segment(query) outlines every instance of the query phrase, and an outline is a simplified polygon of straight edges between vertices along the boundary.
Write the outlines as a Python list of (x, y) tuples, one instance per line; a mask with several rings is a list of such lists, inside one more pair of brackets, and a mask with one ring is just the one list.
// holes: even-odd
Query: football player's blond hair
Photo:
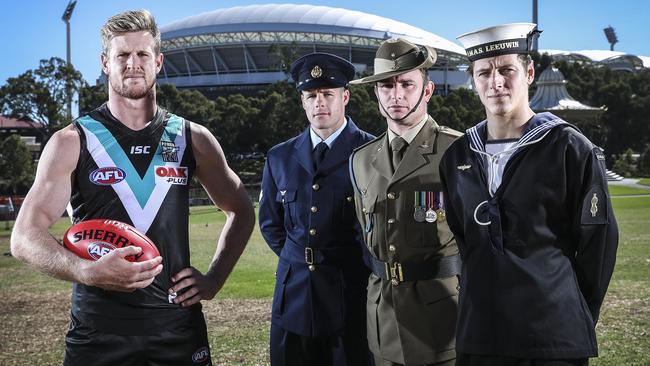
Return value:
[(118, 14), (110, 17), (101, 29), (102, 47), (102, 53), (108, 55), (111, 40), (115, 37), (125, 33), (143, 31), (147, 31), (154, 37), (154, 50), (156, 55), (160, 54), (161, 44), (161, 38), (159, 29), (152, 14), (147, 10), (133, 10)]

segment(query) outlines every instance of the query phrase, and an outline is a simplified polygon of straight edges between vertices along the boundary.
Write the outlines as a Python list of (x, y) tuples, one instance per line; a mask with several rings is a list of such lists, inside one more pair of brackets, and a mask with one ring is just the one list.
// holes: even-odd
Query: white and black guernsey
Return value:
[(189, 122), (158, 107), (154, 118), (144, 129), (137, 131), (131, 130), (115, 118), (105, 104), (73, 122), (80, 135), (81, 143), (80, 154), (74, 177), (70, 204), (74, 223), (91, 219), (106, 218), (118, 220), (132, 225), (151, 238), (158, 248), (163, 259), (163, 270), (148, 287), (129, 293), (115, 292), (78, 284), (74, 284), (72, 298), (72, 312), (74, 316), (98, 329), (109, 332), (133, 335), (152, 333), (188, 318), (189, 311), (169, 302), (168, 290), (171, 286), (171, 276), (190, 265), (188, 229), (188, 215), (189, 205), (188, 186), (195, 169), (195, 160), (193, 155)]

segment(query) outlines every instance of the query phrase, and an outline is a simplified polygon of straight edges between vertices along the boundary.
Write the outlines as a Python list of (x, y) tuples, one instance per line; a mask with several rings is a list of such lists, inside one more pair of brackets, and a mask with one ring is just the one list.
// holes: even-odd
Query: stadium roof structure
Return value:
[(609, 67), (613, 70), (621, 70), (634, 72), (644, 68), (650, 68), (650, 57), (633, 55), (618, 51), (602, 50), (592, 50), (568, 51), (548, 49), (549, 50), (539, 50), (540, 55), (546, 53), (556, 60), (565, 60), (575, 62), (584, 62), (597, 64)]
[(402, 22), (362, 12), (324, 6), (289, 4), (268, 4), (240, 6), (208, 12), (182, 19), (161, 27), (162, 49), (166, 57), (159, 79), (184, 87), (254, 84), (264, 84), (286, 79), (286, 60), (316, 51), (334, 53), (354, 63), (358, 72), (371, 71), (375, 52), (381, 42), (387, 39), (401, 37), (413, 42), (434, 47), (438, 53), (438, 61), (431, 70), (443, 70), (436, 81), (451, 85), (465, 84), (467, 79), (464, 72), (457, 71), (457, 66), (468, 64), (464, 49), (458, 45), (439, 36)]

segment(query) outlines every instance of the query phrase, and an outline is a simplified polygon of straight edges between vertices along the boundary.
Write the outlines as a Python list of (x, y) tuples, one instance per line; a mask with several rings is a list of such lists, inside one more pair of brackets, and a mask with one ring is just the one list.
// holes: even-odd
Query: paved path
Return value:
[(650, 193), (648, 194), (644, 194), (626, 195), (614, 195), (610, 197), (612, 198), (633, 198), (646, 197), (650, 197)]
[(649, 186), (638, 184), (639, 180), (640, 179), (625, 178), (619, 181), (608, 181), (609, 186), (610, 185), (618, 185), (625, 186), (650, 190), (650, 186)]

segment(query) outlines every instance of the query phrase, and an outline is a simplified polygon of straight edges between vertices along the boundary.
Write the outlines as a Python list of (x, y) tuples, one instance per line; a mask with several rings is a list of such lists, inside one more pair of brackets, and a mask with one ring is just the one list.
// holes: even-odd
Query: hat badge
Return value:
[(322, 76), (322, 69), (317, 65), (313, 67), (310, 73), (310, 75), (314, 78), (318, 78)]

